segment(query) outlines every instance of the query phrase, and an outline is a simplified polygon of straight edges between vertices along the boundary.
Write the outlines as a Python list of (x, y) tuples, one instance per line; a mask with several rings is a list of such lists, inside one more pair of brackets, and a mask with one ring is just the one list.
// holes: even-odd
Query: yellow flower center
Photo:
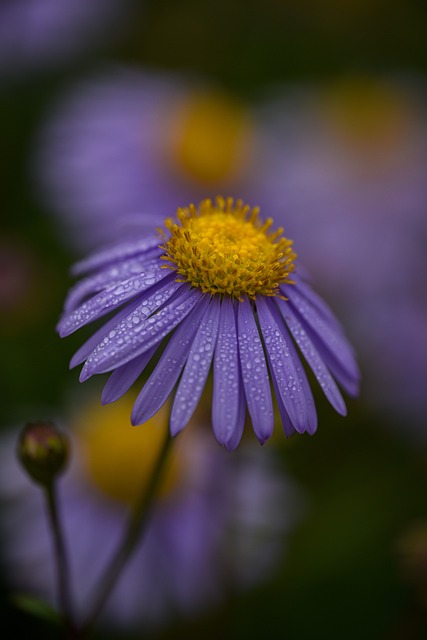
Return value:
[(269, 217), (264, 223), (259, 217), (259, 208), (251, 208), (240, 200), (235, 202), (232, 198), (217, 197), (215, 203), (208, 199), (203, 201), (198, 208), (191, 204), (188, 208), (178, 209), (177, 220), (167, 219), (164, 224), (171, 235), (161, 247), (166, 252), (161, 258), (171, 263), (168, 267), (177, 271), (185, 281), (207, 293), (228, 295), (240, 299), (245, 295), (252, 299), (258, 295), (273, 296), (279, 293), (278, 287), (282, 283), (292, 283), (289, 277), (294, 268), (294, 260), (296, 256), (292, 249), (292, 241), (281, 235), (284, 229), (280, 228), (273, 232), (269, 231), (273, 221)]
[(401, 93), (394, 87), (367, 77), (349, 77), (333, 84), (325, 89), (321, 96), (320, 106), (330, 124), (342, 139), (354, 151), (364, 152), (366, 159), (376, 163), (380, 154), (386, 161), (390, 161), (389, 155), (398, 154), (411, 132), (411, 127), (416, 118), (416, 106), (403, 91)]
[[(112, 499), (128, 504), (133, 504), (140, 497), (150, 478), (168, 429), (168, 408), (162, 408), (154, 417), (138, 428), (132, 427), (129, 418), (134, 398), (129, 394), (116, 402), (105, 406), (90, 404), (78, 417), (76, 427), (77, 443), (81, 451), (84, 467), (89, 477), (98, 489)], [(174, 447), (170, 455), (159, 491), (160, 497), (165, 497), (180, 485), (183, 475), (183, 462), (179, 447)]]
[(219, 92), (195, 92), (188, 97), (181, 107), (174, 105), (174, 112), (168, 137), (168, 142), (174, 163), (189, 176), (207, 184), (214, 184), (221, 180), (234, 178), (240, 171), (251, 154), (250, 150), (252, 126), (246, 110), (237, 102)]

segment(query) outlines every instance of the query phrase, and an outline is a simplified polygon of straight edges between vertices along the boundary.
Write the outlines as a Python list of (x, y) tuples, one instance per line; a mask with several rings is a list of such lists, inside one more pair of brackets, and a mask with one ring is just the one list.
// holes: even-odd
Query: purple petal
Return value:
[(255, 434), (262, 445), (272, 434), (274, 426), (274, 417), (269, 374), (263, 348), (251, 304), (246, 298), (238, 304), (238, 340), (243, 383), (249, 411)]
[(354, 380), (358, 380), (360, 376), (359, 370), (354, 355), (353, 350), (337, 322), (333, 323), (329, 322), (309, 301), (299, 294), (296, 286), (286, 288), (286, 293), (289, 298), (289, 301), (297, 312), (298, 317), (301, 319), (303, 325), (308, 331), (312, 338), (317, 337), (317, 342), (322, 342), (325, 348), (331, 353), (338, 364), (347, 374), (350, 379)]
[(239, 426), (239, 420), (240, 396), (243, 390), (240, 383), (240, 378), (236, 320), (233, 302), (230, 298), (224, 297), (221, 304), (218, 337), (214, 357), (213, 399), (212, 404), (212, 420), (214, 433), (219, 443), (228, 447), (235, 437), (235, 433)]
[(106, 340), (114, 338), (118, 329), (125, 322), (137, 324), (149, 316), (169, 300), (172, 301), (175, 293), (180, 289), (181, 284), (170, 280), (165, 284), (160, 284), (156, 285), (144, 296), (139, 297), (135, 300), (129, 303), (87, 340), (74, 355), (70, 363), (70, 368), (72, 368), (85, 360), (100, 344)]
[(332, 324), (337, 327), (338, 330), (342, 332), (342, 328), (338, 320), (332, 310), (326, 303), (312, 288), (305, 280), (300, 277), (293, 277), (297, 285), (282, 285), (280, 288), (282, 293), (288, 298), (292, 299), (295, 290), (305, 298), (307, 302), (313, 306), (318, 312), (321, 315)]
[(104, 339), (123, 319), (131, 315), (133, 311), (139, 307), (141, 303), (140, 300), (135, 300), (129, 303), (103, 325), (76, 351), (71, 360), (69, 365), (71, 369), (80, 364), (81, 364)]
[(309, 327), (306, 327), (315, 346), (318, 351), (320, 356), (330, 371), (332, 375), (346, 392), (349, 396), (356, 397), (359, 392), (359, 378), (356, 378), (344, 368), (342, 364), (336, 356), (336, 354), (331, 352), (325, 345), (321, 338), (318, 335), (311, 332)]
[(293, 337), (318, 381), (321, 388), (332, 405), (339, 414), (346, 415), (346, 407), (342, 396), (329, 371), (306, 331), (299, 321), (290, 304), (280, 299), (276, 299), (276, 303)]
[(164, 338), (183, 320), (195, 305), (201, 294), (200, 290), (192, 290), (185, 284), (181, 284), (179, 297), (149, 317), (146, 316), (144, 307), (139, 307), (129, 316), (120, 322), (114, 331), (114, 335), (109, 334), (94, 350), (87, 359), (80, 376), (82, 382), (93, 375), (110, 371), (126, 363), (145, 352)]
[(199, 303), (193, 310), (181, 323), (171, 337), (160, 359), (136, 400), (132, 412), (131, 421), (133, 425), (143, 424), (153, 416), (162, 406), (172, 391), (188, 357), (190, 346), (205, 312), (205, 305)]
[(151, 295), (151, 288), (157, 284), (161, 287), (175, 277), (175, 274), (166, 271), (162, 269), (149, 269), (133, 277), (120, 282), (115, 282), (104, 290), (96, 295), (69, 314), (65, 314), (58, 324), (57, 329), (61, 337), (69, 335), (85, 325), (95, 320), (104, 316), (128, 301), (143, 293), (148, 291), (148, 295)]
[(232, 451), (236, 449), (240, 442), (243, 434), (245, 422), (246, 412), (246, 399), (241, 378), (239, 374), (239, 403), (237, 419), (235, 428), (232, 434), (230, 439), (225, 443), (225, 446), (228, 451)]
[(317, 412), (311, 388), (309, 383), (300, 357), (294, 345), (294, 343), (287, 329), (283, 319), (272, 297), (267, 299), (267, 304), (288, 346), (289, 352), (292, 358), (299, 377), (299, 380), (302, 386), (303, 394), (306, 400), (307, 406), (307, 426), (306, 430), (310, 435), (314, 434), (317, 429)]
[(207, 309), (190, 349), (187, 361), (175, 395), (170, 417), (170, 427), (171, 435), (175, 436), (189, 421), (199, 401), (207, 379), (215, 348), (218, 333), (220, 312), (219, 296), (213, 296), (207, 307)]
[(153, 347), (141, 355), (135, 358), (129, 362), (114, 370), (111, 374), (103, 389), (101, 400), (102, 404), (107, 404), (115, 401), (121, 397), (126, 393), (141, 374), (156, 351), (158, 345), (154, 345)]
[(147, 237), (133, 242), (128, 241), (118, 244), (114, 244), (107, 248), (90, 256), (90, 257), (80, 261), (73, 266), (72, 271), (73, 275), (81, 275), (88, 272), (93, 271), (114, 262), (123, 260), (139, 254), (148, 253), (153, 249), (156, 249), (162, 242), (161, 238), (155, 235), (151, 235)]
[(69, 291), (65, 304), (65, 312), (69, 313), (73, 311), (87, 298), (103, 290), (107, 287), (122, 281), (146, 271), (152, 270), (156, 272), (161, 269), (160, 260), (156, 258), (148, 262), (145, 257), (138, 256), (137, 258), (116, 264), (111, 265), (106, 269), (80, 281)]
[(295, 351), (291, 340), (288, 335), (282, 319), (278, 316), (279, 324), (275, 315), (279, 316), (275, 304), (261, 295), (257, 300), (257, 309), (263, 338), (272, 375), (275, 380), (277, 389), (293, 425), (296, 430), (301, 433), (305, 431), (313, 432), (316, 428), (314, 403), (309, 385), (298, 356)]
[(297, 433), (291, 421), (281, 398), (280, 391), (278, 387), (274, 376), (272, 376), (273, 385), (275, 394), (275, 397), (280, 416), (283, 429), (287, 438)]

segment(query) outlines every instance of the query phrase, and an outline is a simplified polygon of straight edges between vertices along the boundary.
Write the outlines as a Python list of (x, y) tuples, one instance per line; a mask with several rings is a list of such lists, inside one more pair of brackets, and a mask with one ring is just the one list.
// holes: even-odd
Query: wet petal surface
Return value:
[(260, 442), (264, 443), (272, 434), (274, 425), (273, 407), (270, 386), (270, 379), (261, 339), (257, 328), (251, 303), (246, 299), (238, 304), (238, 338), (242, 377), (248, 408), (255, 434)]

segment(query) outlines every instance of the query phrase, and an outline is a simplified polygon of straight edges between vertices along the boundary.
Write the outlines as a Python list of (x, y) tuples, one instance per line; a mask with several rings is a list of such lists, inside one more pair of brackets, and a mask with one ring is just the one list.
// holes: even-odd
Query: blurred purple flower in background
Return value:
[(258, 197), (262, 204), (270, 198), (276, 203), (276, 221), (286, 221), (287, 229), (303, 256), (306, 268), (315, 275), (315, 286), (332, 301), (356, 345), (364, 375), (364, 398), (375, 408), (418, 419), (427, 407), (425, 384), (427, 376), (427, 299), (425, 283), (427, 272), (425, 245), (427, 234), (427, 115), (425, 86), (417, 80), (350, 76), (329, 84), (278, 89), (265, 108), (264, 116), (266, 143), (271, 153), (266, 156), (260, 185), (265, 187), (265, 195)]
[(255, 174), (255, 162), (258, 156), (251, 153), (256, 140), (256, 126), (250, 108), (223, 90), (202, 79), (178, 75), (120, 68), (91, 77), (70, 88), (50, 113), (36, 140), (32, 170), (40, 198), (51, 213), (66, 242), (80, 249), (94, 248), (105, 242), (131, 236), (145, 225), (151, 228), (176, 209), (176, 202), (186, 202), (223, 192), (238, 192), (244, 199)]
[(122, 0), (3, 0), (0, 4), (0, 77), (14, 76), (21, 73), (56, 68), (58, 64), (93, 47), (95, 42), (107, 34), (112, 35), (120, 22), (120, 17), (124, 14), (123, 10), (127, 3)]
[[(274, 567), (285, 558), (287, 537), (303, 514), (305, 507), (301, 493), (279, 466), (273, 448), (261, 451), (247, 443), (232, 457), (215, 445), (209, 429), (198, 423), (175, 441), (156, 506), (142, 544), (137, 548), (108, 601), (100, 622), (115, 627), (163, 625), (175, 617), (193, 615), (224, 602), (229, 595), (258, 585), (274, 575)], [(84, 614), (92, 592), (120, 538), (129, 507), (142, 492), (167, 429), (167, 410), (160, 412), (153, 421), (139, 429), (131, 428), (128, 419), (131, 402), (128, 398), (108, 407), (100, 407), (97, 400), (75, 401), (79, 407), (68, 430), (72, 446), (72, 456), (69, 468), (60, 481), (58, 492), (66, 539), (69, 546), (72, 584), (80, 617)], [(56, 606), (54, 569), (50, 537), (42, 496), (18, 465), (15, 440), (10, 433), (3, 435), (0, 464), (2, 517), (0, 525), (3, 565), (7, 571), (11, 591), (41, 597)]]

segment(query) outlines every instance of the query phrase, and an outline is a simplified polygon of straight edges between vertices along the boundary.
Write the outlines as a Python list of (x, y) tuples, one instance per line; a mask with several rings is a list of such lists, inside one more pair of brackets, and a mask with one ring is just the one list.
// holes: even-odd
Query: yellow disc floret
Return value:
[(165, 225), (170, 235), (161, 247), (166, 252), (161, 258), (171, 263), (168, 267), (177, 271), (181, 280), (201, 289), (204, 293), (228, 295), (240, 299), (245, 295), (254, 300), (257, 295), (271, 296), (279, 294), (279, 284), (292, 282), (290, 275), (294, 269), (295, 254), (292, 249), (292, 241), (283, 236), (283, 229), (279, 228), (271, 233), (272, 218), (268, 218), (263, 222), (259, 217), (259, 208), (251, 208), (240, 200), (235, 201), (231, 198), (217, 197), (214, 204), (210, 199), (202, 201), (198, 208), (191, 204), (188, 208), (178, 209), (177, 220), (167, 218)]

